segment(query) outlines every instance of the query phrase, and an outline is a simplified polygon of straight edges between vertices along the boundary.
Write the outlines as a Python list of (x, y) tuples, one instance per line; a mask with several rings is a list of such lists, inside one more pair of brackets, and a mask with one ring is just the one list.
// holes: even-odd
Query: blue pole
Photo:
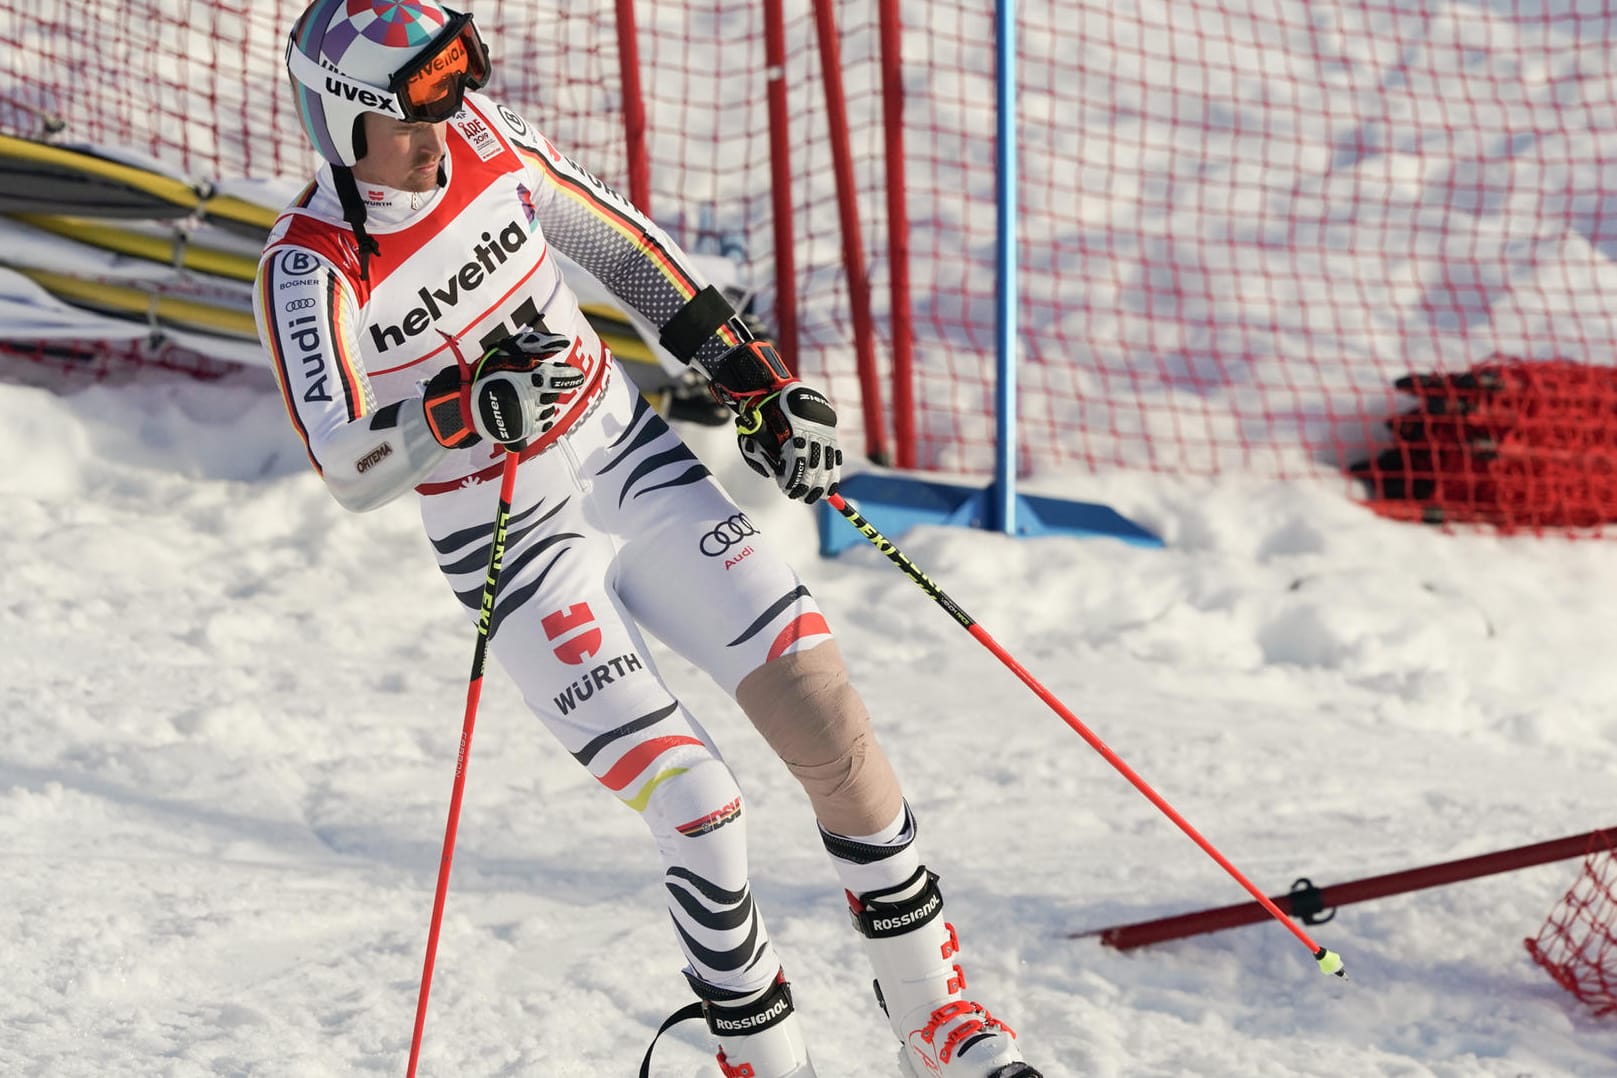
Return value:
[(997, 120), (996, 124), (997, 216), (996, 299), (997, 303), (996, 472), (990, 507), (991, 526), (1007, 534), (1015, 534), (1016, 416), (1015, 370), (1017, 330), (1016, 179), (1015, 0), (996, 0)]

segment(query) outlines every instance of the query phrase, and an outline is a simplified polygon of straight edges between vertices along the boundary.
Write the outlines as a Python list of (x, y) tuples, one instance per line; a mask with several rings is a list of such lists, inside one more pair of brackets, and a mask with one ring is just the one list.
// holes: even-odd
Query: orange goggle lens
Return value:
[(478, 89), (486, 83), (489, 73), (486, 51), (468, 13), (456, 17), (442, 38), (443, 44), (420, 55), (394, 78), (395, 91), (400, 98), (406, 120), (422, 122), (442, 122), (460, 109), (465, 89)]

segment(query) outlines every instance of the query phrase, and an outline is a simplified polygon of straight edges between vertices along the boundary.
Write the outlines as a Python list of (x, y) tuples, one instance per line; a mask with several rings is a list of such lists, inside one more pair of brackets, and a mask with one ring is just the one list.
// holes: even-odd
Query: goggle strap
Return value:
[(384, 112), (398, 119), (406, 118), (408, 106), (403, 97), (386, 89), (356, 80), (320, 64), (301, 51), (293, 40), (289, 46), (287, 63), (290, 74), (306, 88), (324, 94), (331, 93), (329, 83), (334, 82), (340, 86), (342, 96), (373, 111)]

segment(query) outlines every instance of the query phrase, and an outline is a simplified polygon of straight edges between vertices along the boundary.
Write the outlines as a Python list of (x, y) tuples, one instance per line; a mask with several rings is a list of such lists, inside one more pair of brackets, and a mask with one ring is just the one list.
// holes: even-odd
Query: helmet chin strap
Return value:
[[(358, 251), (361, 280), (368, 281), (368, 258), (380, 254), (380, 247), (364, 227), (369, 214), (359, 192), (350, 166), (334, 164), (332, 171), (334, 184), (343, 210), (343, 216), (354, 232)], [(356, 162), (363, 158), (368, 151), (364, 128), (363, 113), (354, 117), (351, 138)]]
[[(358, 248), (361, 280), (368, 280), (368, 258), (380, 254), (380, 247), (365, 228), (369, 212), (359, 193), (351, 166), (332, 165), (333, 180), (343, 209), (344, 219), (354, 231)], [(362, 117), (356, 120), (353, 140), (356, 151), (356, 161), (364, 156), (367, 149), (363, 132)], [(447, 187), (447, 171), (444, 161), (440, 160), (435, 181), (439, 188)]]
[(332, 171), (333, 179), (343, 210), (344, 218), (354, 231), (358, 248), (361, 280), (368, 280), (368, 257), (381, 254), (379, 246), (365, 228), (368, 212), (359, 192), (351, 168), (343, 165), (334, 165)]

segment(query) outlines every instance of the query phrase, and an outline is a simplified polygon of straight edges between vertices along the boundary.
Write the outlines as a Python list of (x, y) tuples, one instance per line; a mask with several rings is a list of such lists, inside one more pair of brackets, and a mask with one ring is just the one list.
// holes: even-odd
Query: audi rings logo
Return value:
[(732, 547), (749, 536), (758, 534), (758, 530), (744, 514), (735, 514), (719, 524), (702, 536), (700, 543), (701, 552), (708, 557), (720, 557)]

